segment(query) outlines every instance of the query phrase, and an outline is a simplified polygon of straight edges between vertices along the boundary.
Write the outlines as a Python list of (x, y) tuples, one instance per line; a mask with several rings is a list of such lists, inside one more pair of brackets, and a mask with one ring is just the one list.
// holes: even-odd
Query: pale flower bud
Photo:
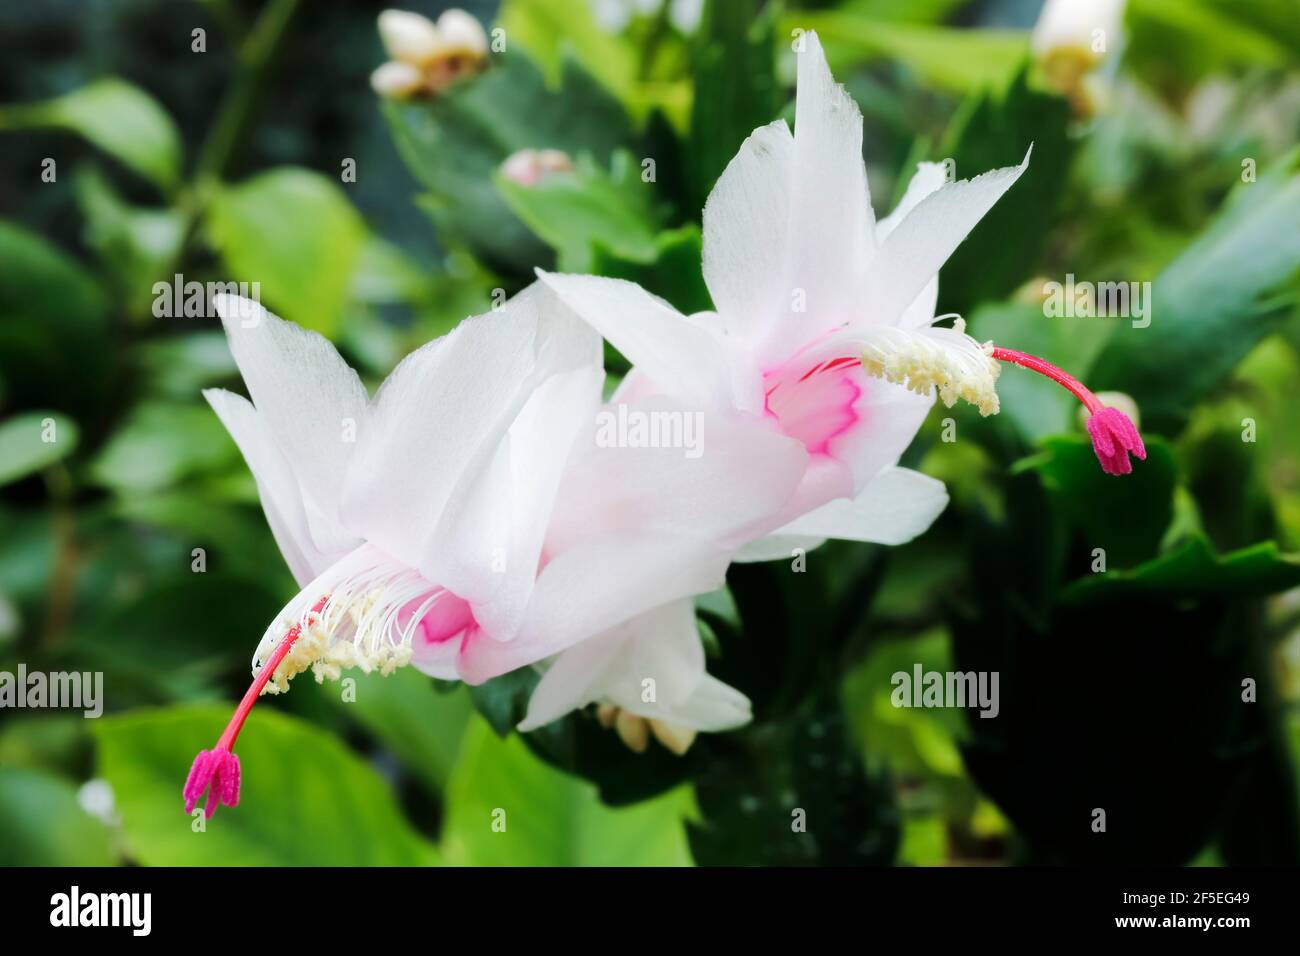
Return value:
[(390, 9), (382, 12), (378, 18), (378, 27), (382, 42), (391, 57), (395, 60), (418, 67), (425, 66), (441, 53), (443, 39), (434, 23), (420, 14)]
[(616, 719), (615, 729), (623, 743), (636, 753), (642, 753), (646, 751), (649, 741), (649, 729), (645, 719), (627, 710), (620, 710)]
[(443, 55), (458, 54), (467, 55), (479, 61), (488, 55), (489, 47), (487, 35), (477, 19), (462, 9), (452, 8), (444, 12), (438, 19), (437, 28), (441, 43), (440, 51)]
[(501, 164), (500, 173), (506, 180), (525, 186), (535, 186), (554, 173), (572, 171), (574, 167), (570, 158), (565, 152), (554, 149), (537, 150), (533, 149), (523, 149), (512, 154)]
[(378, 67), (372, 74), (370, 80), (372, 88), (381, 96), (397, 98), (404, 98), (420, 90), (424, 84), (424, 76), (419, 69), (405, 62), (387, 62)]
[(696, 737), (696, 732), (692, 729), (673, 725), (657, 719), (651, 719), (648, 724), (656, 739), (666, 748), (678, 756), (683, 756), (689, 749)]

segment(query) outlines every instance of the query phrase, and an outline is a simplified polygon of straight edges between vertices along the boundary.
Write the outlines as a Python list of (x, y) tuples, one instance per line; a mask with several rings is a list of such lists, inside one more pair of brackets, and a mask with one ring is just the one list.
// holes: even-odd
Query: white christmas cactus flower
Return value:
[[(213, 299), (252, 401), (219, 389), (204, 392), (254, 473), (267, 520), (301, 590), (265, 632), (252, 660), (256, 677), (216, 747), (197, 756), (183, 791), (188, 813), (208, 791), (206, 811), (237, 802), (239, 766), (232, 747), (248, 713), (262, 691), (283, 692), (293, 677), (309, 668), (320, 681), (353, 666), (387, 673), (408, 663), (436, 677), (478, 682), (540, 660), (666, 602), (719, 586), (729, 558), (728, 542), (790, 494), (800, 475), (772, 460), (777, 437), (760, 428), (717, 436), (708, 457), (692, 460), (672, 448), (598, 449), (591, 440), (603, 383), (600, 338), (537, 283), (496, 311), (463, 321), (454, 331), (407, 356), (372, 397), (328, 341), (235, 296)], [(766, 471), (763, 481), (745, 481), (757, 468)]]
[(854, 101), (832, 79), (816, 34), (808, 33), (799, 59), (795, 133), (782, 120), (754, 131), (720, 177), (704, 208), (703, 269), (717, 312), (685, 316), (630, 282), (587, 276), (544, 274), (542, 280), (627, 356), (635, 367), (614, 400), (665, 393), (708, 410), (722, 421), (760, 420), (802, 450), (805, 472), (795, 495), (768, 521), (779, 540), (756, 543), (744, 556), (788, 555), (786, 541), (836, 537), (895, 544), (925, 531), (947, 502), (939, 482), (896, 465), (933, 403), (935, 390), (949, 405), (961, 396), (990, 414), (998, 408), (994, 382), (999, 369), (988, 348), (964, 333), (961, 321), (942, 328), (934, 316), (939, 268), (976, 223), (1023, 172), (1025, 163), (961, 182), (948, 182), (938, 164), (922, 164), (894, 213), (876, 223), (871, 207), (862, 155), (862, 120)]
[[(939, 268), (992, 206), (1020, 178), (1028, 162), (950, 183), (941, 164), (921, 163), (895, 211), (875, 221), (862, 156), (862, 122), (857, 106), (831, 75), (817, 37), (809, 32), (799, 56), (795, 131), (780, 121), (754, 131), (723, 173), (704, 207), (703, 271), (717, 311), (685, 316), (630, 282), (598, 277), (539, 273), (543, 281), (632, 361), (635, 367), (613, 398), (613, 404), (666, 396), (708, 412), (715, 429), (760, 423), (787, 441), (783, 460), (798, 456), (801, 475), (796, 492), (738, 543), (738, 560), (788, 558), (794, 548), (810, 549), (831, 538), (900, 545), (926, 530), (948, 502), (942, 483), (896, 464), (938, 396), (948, 406), (963, 398), (988, 415), (997, 412), (999, 360), (1045, 374), (1075, 394), (1089, 412), (1087, 427), (1104, 470), (1117, 475), (1131, 470), (1129, 455), (1146, 456), (1139, 435), (1121, 411), (1104, 405), (1078, 381), (1038, 358), (973, 340), (960, 318), (935, 316)], [(748, 701), (707, 676), (692, 617), (681, 603), (626, 623), (549, 661), (523, 726), (534, 728), (591, 701), (687, 731), (736, 727), (749, 719)], [(648, 703), (636, 690), (642, 679), (674, 674), (669, 692)], [(577, 671), (587, 675), (581, 684), (566, 678)]]

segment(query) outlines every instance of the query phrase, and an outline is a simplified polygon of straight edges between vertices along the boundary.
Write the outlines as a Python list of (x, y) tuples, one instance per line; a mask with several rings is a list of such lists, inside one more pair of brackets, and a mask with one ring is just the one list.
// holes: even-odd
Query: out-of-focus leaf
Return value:
[(132, 320), (141, 321), (149, 318), (154, 284), (160, 281), (171, 283), (173, 279), (170, 269), (175, 262), (184, 236), (183, 216), (172, 209), (137, 207), (122, 201), (99, 170), (84, 170), (76, 178), (78, 200), (86, 220), (85, 232), (87, 244), (96, 250), (114, 279), (117, 294), (123, 298), (125, 310)]
[(347, 676), (355, 681), (355, 699), (345, 699), (339, 694), (328, 695), (347, 714), (372, 733), (387, 747), (435, 794), (441, 793), (457, 757), (473, 709), (468, 694), (463, 687), (444, 693), (436, 690), (430, 678), (407, 667), (385, 677), (376, 673), (350, 672)]
[(148, 402), (137, 407), (92, 464), (92, 474), (96, 481), (122, 491), (150, 491), (160, 489), (192, 474), (234, 465), (240, 460), (237, 449), (216, 417), (206, 405), (185, 405), (162, 402)]
[(418, 181), (428, 190), (422, 201), (444, 241), (467, 248), (493, 270), (528, 283), (533, 280), (533, 268), (550, 264), (548, 248), (512, 213), (494, 183), (493, 175), (506, 158), (520, 149), (560, 149), (574, 156), (589, 152), (598, 164), (607, 164), (614, 150), (632, 141), (628, 119), (618, 103), (575, 63), (567, 62), (558, 88), (550, 88), (531, 59), (514, 50), (493, 56), (486, 73), (458, 84), (441, 96), (425, 101), (386, 102), (383, 107), (399, 151)]
[(929, 83), (956, 93), (970, 93), (989, 87), (1000, 88), (1008, 82), (1029, 52), (1028, 34), (1021, 31), (966, 28), (961, 29), (891, 22), (847, 11), (837, 12), (791, 12), (784, 19), (786, 37), (794, 29), (815, 30), (826, 45), (832, 70), (843, 70), (864, 62), (884, 59), (905, 65)]
[(89, 735), (91, 722), (81, 713), (64, 711), (59, 713), (46, 712), (39, 716), (29, 715), (25, 718), (9, 719), (0, 732), (0, 767), (17, 767), (47, 771), (53, 774), (78, 775), (90, 768), (91, 746)]
[(992, 169), (1018, 164), (1032, 144), (1033, 151), (1028, 168), (959, 246), (940, 272), (940, 311), (970, 312), (979, 303), (1004, 298), (1037, 272), (1055, 213), (1063, 197), (1062, 178), (1071, 161), (1075, 145), (1066, 133), (1072, 116), (1065, 100), (1033, 90), (1028, 84), (1028, 69), (1021, 69), (1004, 91), (988, 91), (971, 98), (951, 124), (933, 160), (953, 159), (957, 179), (968, 179)]
[(141, 344), (138, 354), (140, 363), (146, 372), (149, 387), (168, 396), (192, 400), (202, 389), (237, 376), (238, 371), (225, 336), (220, 330), (171, 336), (152, 340)]
[(691, 209), (701, 208), (720, 175), (751, 131), (774, 120), (779, 105), (774, 53), (775, 4), (761, 4), (756, 0), (708, 1), (696, 40), (695, 59), (696, 89), (690, 120), (689, 150), (685, 153)]
[(1239, 184), (1209, 228), (1155, 280), (1150, 295), (1150, 325), (1144, 328), (1121, 324), (1096, 362), (1091, 383), (1096, 388), (1126, 391), (1136, 399), (1145, 420), (1167, 430), (1181, 424), (1191, 406), (1219, 383), (1252, 348), (1294, 311), (1296, 299), (1295, 280), (1300, 270), (1300, 192), (1300, 150), (1260, 176), (1257, 182)]
[[(7, 399), (17, 404), (48, 405), (76, 414), (81, 424), (104, 417), (103, 393), (114, 367), (107, 346), (108, 302), (100, 287), (80, 264), (38, 235), (16, 225), (0, 222), (0, 376)], [(58, 389), (50, 389), (49, 382), (59, 382)]]
[(350, 290), (367, 234), (366, 226), (337, 183), (314, 171), (286, 166), (259, 174), (237, 185), (222, 189), (210, 207), (208, 223), (211, 240), (220, 251), (232, 281), (260, 283), (263, 304), (289, 320), (327, 335), (333, 334)]
[(1146, 441), (1147, 459), (1134, 462), (1133, 473), (1120, 477), (1102, 472), (1088, 438), (1076, 435), (1051, 437), (1044, 443), (1045, 451), (1019, 466), (1035, 470), (1072, 527), (1083, 540), (1089, 553), (1099, 548), (1104, 550), (1107, 570), (1134, 566), (1154, 556), (1173, 516), (1173, 493), (1178, 471), (1172, 452), (1165, 443), (1152, 437)]
[(67, 456), (77, 447), (78, 431), (76, 424), (65, 416), (50, 412), (28, 412), (0, 422), (0, 486), (49, 467)]
[(511, 43), (517, 42), (538, 60), (550, 83), (555, 84), (560, 78), (566, 56), (572, 56), (607, 89), (618, 97), (635, 117), (643, 118), (650, 109), (659, 108), (679, 123), (683, 120), (691, 98), (690, 84), (684, 79), (663, 80), (648, 76), (633, 45), (628, 40), (602, 28), (593, 17), (591, 5), (584, 0), (504, 0), (498, 22), (506, 31)]
[(593, 786), (556, 770), (536, 758), (516, 735), (500, 740), (482, 720), (472, 720), (447, 790), (447, 818), (441, 847), (448, 862), (460, 865), (552, 866), (558, 865), (671, 866), (691, 864), (683, 823), (690, 810), (689, 791), (679, 790), (631, 807), (612, 809), (600, 803)]
[(328, 733), (267, 708), (257, 708), (242, 731), (236, 750), (241, 760), (241, 793), (238, 808), (222, 807), (201, 833), (192, 831), (192, 819), (184, 813), (179, 791), (196, 752), (211, 748), (229, 717), (228, 708), (217, 705), (146, 710), (98, 721), (95, 728), (101, 770), (117, 796), (125, 839), (132, 857), (147, 865), (318, 865), (322, 866), (427, 865), (437, 861), (436, 851), (410, 827), (384, 781)]
[(50, 101), (36, 104), (9, 107), (0, 111), (0, 127), (51, 127), (69, 130), (82, 136), (129, 168), (165, 189), (171, 189), (179, 179), (182, 154), (179, 133), (173, 121), (153, 97), (138, 87), (116, 77), (105, 77)]
[(698, 226), (689, 224), (678, 229), (662, 232), (654, 238), (654, 252), (652, 260), (648, 263), (626, 258), (599, 244), (595, 245), (592, 271), (597, 274), (636, 282), (648, 291), (663, 298), (685, 315), (713, 309), (711, 297), (703, 278), (701, 234)]
[(635, 159), (625, 151), (615, 152), (609, 174), (588, 158), (581, 159), (573, 173), (556, 173), (529, 187), (497, 176), (497, 187), (514, 213), (557, 252), (559, 270), (567, 272), (591, 272), (594, 246), (598, 244), (621, 258), (640, 263), (652, 262), (657, 254), (652, 186), (643, 182)]
[(1073, 604), (1137, 598), (1168, 600), (1226, 597), (1239, 598), (1265, 597), (1300, 585), (1300, 557), (1280, 553), (1275, 542), (1268, 541), (1222, 555), (1218, 554), (1203, 536), (1190, 539), (1177, 549), (1129, 569), (1077, 580), (1062, 592), (1061, 600)]
[(107, 828), (79, 806), (75, 789), (60, 778), (43, 772), (0, 766), (0, 866), (48, 867), (61, 866), (111, 866), (115, 861)]

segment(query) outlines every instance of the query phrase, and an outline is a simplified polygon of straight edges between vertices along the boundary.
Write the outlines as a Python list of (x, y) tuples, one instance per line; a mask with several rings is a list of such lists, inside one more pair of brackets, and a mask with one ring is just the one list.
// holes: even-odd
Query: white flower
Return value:
[[(959, 319), (951, 329), (934, 326), (938, 270), (978, 221), (1023, 172), (1028, 162), (960, 182), (946, 182), (942, 165), (922, 162), (895, 212), (877, 223), (872, 212), (862, 156), (862, 118), (850, 96), (833, 81), (816, 34), (809, 33), (799, 61), (795, 132), (780, 121), (754, 131), (720, 177), (704, 209), (704, 275), (718, 312), (684, 316), (631, 282), (586, 276), (543, 274), (541, 279), (635, 364), (614, 401), (660, 395), (708, 409), (717, 429), (761, 422), (788, 441), (802, 472), (796, 493), (740, 543), (739, 560), (790, 559), (792, 547), (814, 547), (831, 537), (890, 544), (904, 543), (925, 530), (948, 503), (942, 483), (896, 464), (933, 404), (935, 387), (947, 403), (966, 397), (988, 414), (997, 408), (993, 384), (999, 369), (988, 348), (965, 335)], [(623, 625), (551, 661), (524, 726), (537, 726), (593, 699), (685, 727), (708, 730), (743, 722), (748, 712), (706, 675), (693, 620), (680, 606)], [(655, 672), (678, 675), (652, 716), (628, 689)], [(585, 685), (555, 677), (576, 671), (591, 672)]]
[[(385, 673), (408, 664), (437, 677), (479, 682), (553, 655), (664, 604), (721, 586), (735, 541), (789, 496), (800, 478), (800, 462), (788, 456), (788, 442), (759, 424), (733, 429), (711, 438), (709, 455), (692, 460), (675, 448), (601, 448), (594, 440), (603, 376), (600, 338), (537, 283), (496, 311), (463, 321), (453, 332), (407, 356), (372, 398), (329, 342), (234, 296), (213, 298), (253, 402), (221, 389), (204, 392), (253, 470), (269, 525), (302, 590), (269, 625), (253, 657), (254, 683), (215, 748), (197, 757), (184, 790), (189, 810), (209, 791), (207, 808), (238, 802), (239, 769), (233, 743), (259, 692), (283, 692), (294, 676), (310, 669), (320, 681), (353, 666)], [(637, 410), (670, 408), (670, 402), (637, 403)]]
[(482, 26), (472, 15), (453, 7), (444, 12), (435, 23), (420, 14), (392, 9), (381, 12), (377, 22), (382, 42), (392, 60), (376, 69), (371, 77), (372, 88), (380, 95), (397, 98), (405, 98), (421, 93), (439, 93), (463, 76), (476, 72), (485, 66), (489, 52), (488, 39)]

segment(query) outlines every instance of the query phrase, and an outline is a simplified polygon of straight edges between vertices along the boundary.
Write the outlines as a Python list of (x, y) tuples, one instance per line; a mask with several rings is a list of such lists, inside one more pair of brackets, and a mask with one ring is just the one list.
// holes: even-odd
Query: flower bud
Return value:
[(500, 173), (506, 180), (525, 186), (534, 186), (541, 183), (549, 174), (572, 171), (574, 167), (569, 155), (561, 150), (551, 149), (540, 150), (532, 149), (523, 149), (512, 154), (501, 164)]
[(406, 62), (385, 62), (373, 72), (370, 79), (371, 85), (375, 92), (382, 96), (396, 98), (404, 98), (421, 90), (424, 85), (424, 77), (420, 70)]
[(483, 28), (477, 19), (462, 9), (452, 8), (444, 12), (438, 19), (437, 30), (440, 37), (442, 55), (455, 54), (467, 55), (480, 60), (486, 57), (489, 51), (488, 38)]
[(426, 65), (439, 55), (443, 44), (443, 39), (434, 23), (420, 14), (390, 9), (382, 12), (378, 18), (378, 27), (382, 42), (392, 59), (418, 67)]

